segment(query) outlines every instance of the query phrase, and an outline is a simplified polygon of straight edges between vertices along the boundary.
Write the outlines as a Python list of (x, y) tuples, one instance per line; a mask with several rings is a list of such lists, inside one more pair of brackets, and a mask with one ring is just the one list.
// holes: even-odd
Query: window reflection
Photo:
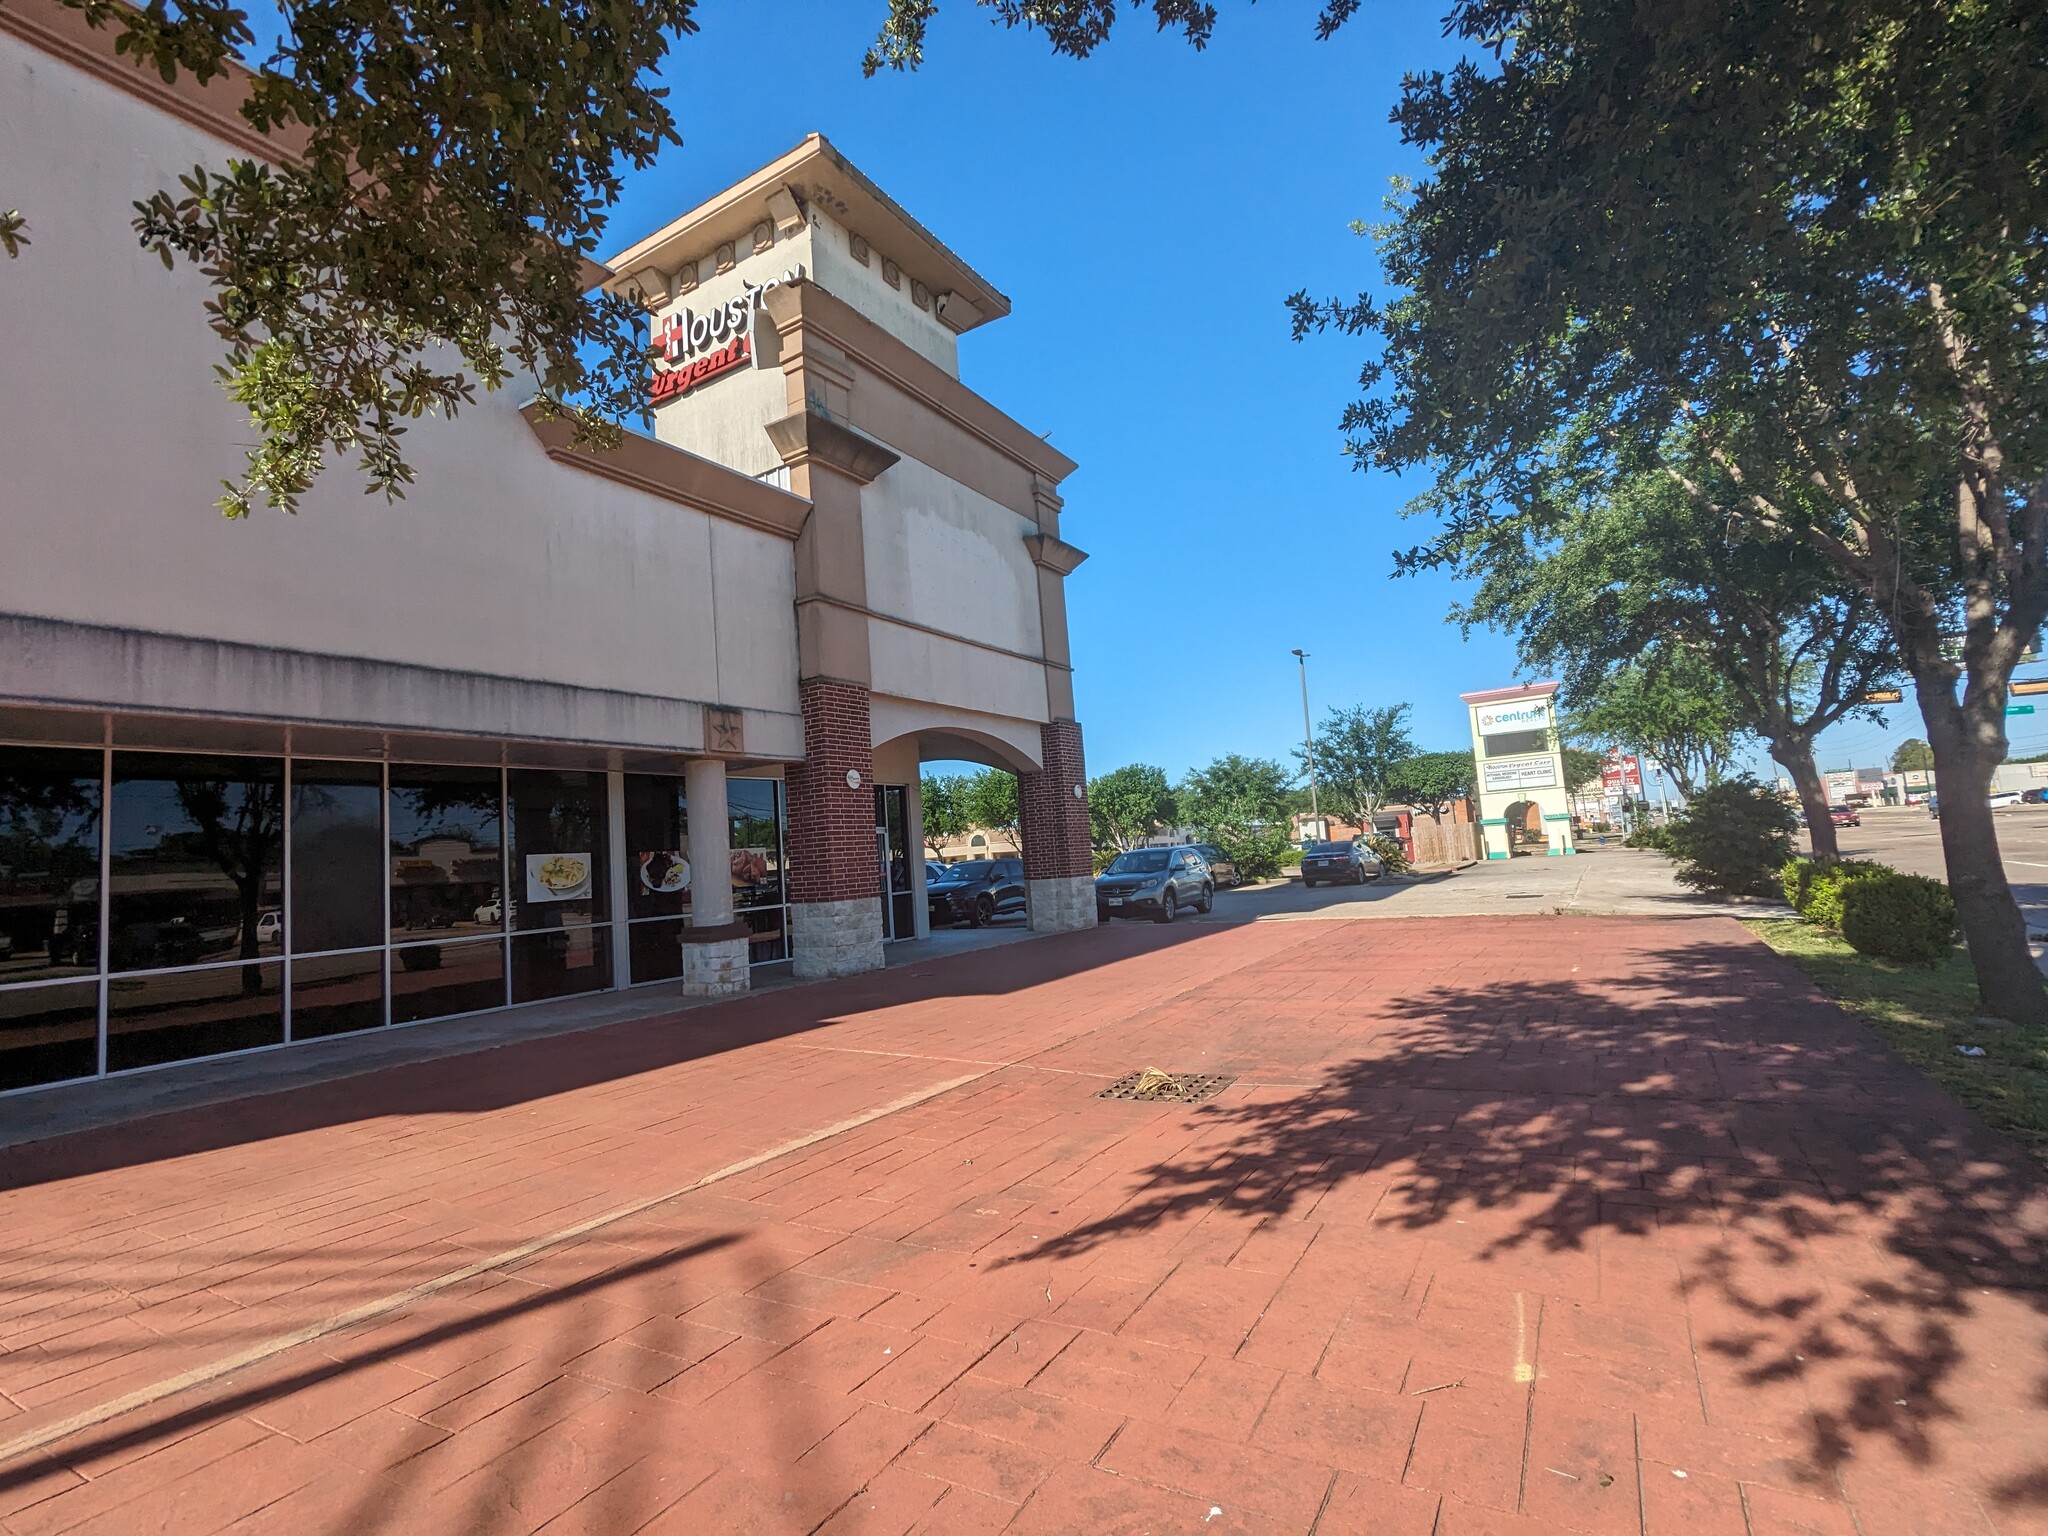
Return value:
[(779, 780), (729, 778), (727, 784), (734, 901), (740, 908), (779, 905), (784, 901), (780, 825)]
[(0, 747), (0, 984), (98, 971), (99, 847), (102, 753)]
[(382, 949), (369, 952), (293, 959), (291, 982), (291, 1026), (294, 1041), (380, 1027), (384, 1022), (383, 980), (384, 956)]
[(397, 943), (441, 933), (453, 938), (503, 929), (500, 775), (496, 769), (393, 766), (389, 798), (391, 937)]
[[(680, 915), (688, 910), (691, 872), (687, 860), (687, 825), (685, 781), (679, 777), (630, 774), (625, 776), (625, 819), (628, 860), (628, 917), (636, 919)], [(635, 978), (644, 978), (636, 962)]]
[(108, 1064), (110, 1072), (283, 1042), (281, 964), (271, 961), (113, 979), (109, 985)]
[(608, 829), (605, 776), (600, 773), (513, 769), (508, 775), (512, 825), (512, 859), (515, 931), (553, 929), (605, 920), (608, 916)]
[(275, 955), (281, 952), (280, 907), (282, 764), (270, 759), (115, 753), (112, 815), (109, 968), (118, 972)]
[(299, 760), (292, 763), (291, 820), (290, 943), (295, 954), (380, 945), (383, 935), (383, 885), (382, 772), (378, 764), (332, 763)]
[(53, 985), (0, 987), (0, 1091), (95, 1074), (98, 1056), (98, 979)]
[(503, 940), (499, 938), (464, 942), (411, 945), (391, 951), (391, 1016), (395, 1024), (506, 1006)]
[(512, 999), (516, 1004), (604, 989), (609, 986), (611, 929), (608, 925), (570, 927), (550, 932), (515, 935), (511, 941)]

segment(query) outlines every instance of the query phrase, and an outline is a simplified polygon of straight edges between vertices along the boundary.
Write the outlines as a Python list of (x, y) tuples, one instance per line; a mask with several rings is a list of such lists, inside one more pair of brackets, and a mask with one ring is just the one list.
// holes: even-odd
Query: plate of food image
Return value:
[(550, 855), (532, 855), (527, 859), (528, 899), (535, 901), (558, 901), (574, 899), (588, 893), (591, 874), (589, 855), (580, 853), (559, 853)]

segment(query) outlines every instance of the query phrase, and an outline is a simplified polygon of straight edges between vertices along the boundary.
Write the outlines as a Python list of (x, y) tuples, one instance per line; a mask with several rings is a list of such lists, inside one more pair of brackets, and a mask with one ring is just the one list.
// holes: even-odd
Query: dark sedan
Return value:
[(1352, 883), (1361, 885), (1379, 877), (1383, 870), (1381, 862), (1369, 848), (1356, 841), (1324, 841), (1310, 844), (1304, 851), (1300, 869), (1304, 886), (1313, 887), (1322, 883)]
[(1210, 844), (1193, 844), (1193, 850), (1200, 854), (1209, 867), (1215, 888), (1234, 888), (1243, 883), (1243, 877), (1235, 863), (1221, 848)]
[(977, 928), (991, 923), (1000, 914), (1025, 910), (1026, 898), (1024, 868), (1021, 859), (1008, 858), (991, 860), (972, 860), (946, 867), (939, 878), (927, 882), (929, 920), (934, 928), (962, 922)]
[(1205, 914), (1213, 907), (1214, 879), (1204, 859), (1193, 847), (1136, 849), (1119, 855), (1095, 881), (1098, 919), (1105, 922), (1112, 918), (1144, 916), (1162, 923), (1171, 923), (1181, 908), (1189, 906)]

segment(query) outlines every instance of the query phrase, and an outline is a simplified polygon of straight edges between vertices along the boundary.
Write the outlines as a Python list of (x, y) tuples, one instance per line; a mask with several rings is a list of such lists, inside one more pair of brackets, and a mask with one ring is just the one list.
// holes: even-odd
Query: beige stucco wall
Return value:
[(1043, 652), (1036, 570), (1024, 541), (1037, 524), (922, 462), (905, 457), (867, 486), (861, 496), (868, 604), (875, 612), (1034, 657)]
[(851, 232), (828, 213), (814, 206), (811, 210), (810, 255), (814, 277), (820, 286), (887, 330), (954, 377), (959, 376), (957, 335), (929, 307), (921, 309), (915, 304), (913, 279), (901, 273), (895, 288), (886, 282), (885, 267), (891, 253), (871, 245), (866, 265), (854, 259)]
[[(34, 244), (0, 269), (0, 466), (0, 613), (424, 667), (671, 701), (718, 702), (747, 708), (750, 751), (795, 754), (794, 573), (789, 543), (551, 462), (519, 415), (516, 391), (486, 397), (454, 422), (417, 422), (404, 441), (418, 481), (397, 504), (364, 496), (353, 465), (333, 465), (296, 518), (268, 510), (232, 524), (212, 509), (220, 479), (237, 473), (249, 428), (210, 375), (221, 351), (202, 314), (207, 285), (189, 267), (170, 272), (135, 244), (131, 205), (198, 163), (221, 164), (227, 151), (202, 132), (8, 35), (0, 34), (0, 152), (8, 202), (25, 210)], [(293, 701), (299, 718), (326, 719), (317, 689)], [(61, 695), (63, 678), (36, 677), (37, 697)], [(0, 656), (0, 695), (23, 692)], [(492, 729), (489, 720), (448, 720), (447, 729)]]

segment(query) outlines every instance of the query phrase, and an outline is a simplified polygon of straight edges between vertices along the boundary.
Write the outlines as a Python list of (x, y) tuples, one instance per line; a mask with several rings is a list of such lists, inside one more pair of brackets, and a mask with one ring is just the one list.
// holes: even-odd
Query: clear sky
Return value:
[[(1127, 8), (1112, 42), (1085, 62), (1054, 58), (1039, 35), (1004, 31), (968, 0), (942, 4), (921, 72), (862, 79), (858, 62), (882, 13), (882, 0), (704, 0), (700, 33), (676, 43), (666, 70), (684, 144), (632, 179), (611, 223), (608, 253), (768, 161), (816, 130), (1013, 299), (1013, 315), (961, 338), (962, 374), (970, 386), (1080, 462), (1065, 488), (1064, 535), (1092, 557), (1068, 582), (1078, 704), (1092, 773), (1143, 760), (1177, 774), (1227, 751), (1287, 759), (1302, 730), (1294, 646), (1308, 650), (1312, 707), (1409, 702), (1422, 747), (1467, 746), (1460, 692), (1517, 680), (1512, 643), (1486, 631), (1467, 638), (1444, 620), (1455, 590), (1444, 577), (1391, 577), (1392, 552), (1423, 532), (1397, 515), (1417, 485), (1349, 468), (1336, 426), (1363, 354), (1343, 337), (1291, 341), (1283, 298), (1296, 289), (1349, 296), (1377, 281), (1370, 244), (1347, 225), (1379, 216), (1390, 177), (1422, 169), (1386, 121), (1403, 74), (1450, 62), (1436, 4), (1379, 0), (1329, 42), (1316, 42), (1308, 3), (1225, 4), (1212, 47), (1200, 54)], [(1824, 766), (1874, 763), (1920, 726), (1911, 704), (1886, 711), (1892, 728), (1852, 724), (1822, 740)], [(2048, 713), (2037, 729), (2015, 731), (2015, 753), (2048, 747)]]

